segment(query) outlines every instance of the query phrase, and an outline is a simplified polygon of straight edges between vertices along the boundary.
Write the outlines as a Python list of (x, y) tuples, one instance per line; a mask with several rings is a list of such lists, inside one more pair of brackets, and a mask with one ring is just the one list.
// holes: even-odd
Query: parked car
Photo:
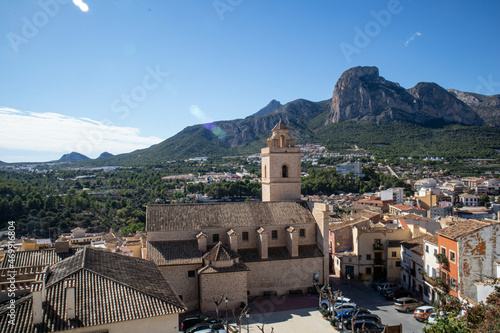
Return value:
[(387, 283), (384, 281), (373, 281), (370, 285), (370, 287), (374, 290), (379, 290), (377, 289), (378, 287), (379, 286), (384, 283)]
[(351, 328), (353, 332), (367, 332), (380, 333), (384, 331), (385, 327), (386, 326), (372, 321), (357, 320), (355, 321), (354, 321)]
[(346, 297), (339, 297), (336, 302), (332, 306), (329, 301), (330, 300), (324, 299), (321, 302), (321, 307), (325, 309), (330, 309), (328, 310), (333, 311), (335, 307), (339, 304), (342, 304), (342, 301), (344, 304), (351, 303), (351, 299)]
[(364, 315), (359, 315), (355, 317), (350, 319), (344, 320), (343, 325), (344, 323), (344, 328), (348, 330), (351, 330), (353, 321), (368, 321), (377, 323), (381, 324), (381, 320), (379, 316), (372, 314), (362, 314)]
[(395, 299), (403, 297), (409, 297), (410, 295), (410, 293), (406, 290), (403, 288), (390, 288), (392, 289), (387, 289), (382, 292), (382, 294), (385, 298), (390, 299)]
[(385, 282), (387, 283), (383, 283), (377, 286), (377, 290), (381, 293), (385, 290), (390, 289), (396, 289), (400, 286), (394, 283)]
[(332, 310), (330, 310), (336, 314), (339, 312), (344, 311), (350, 309), (358, 308), (357, 304), (353, 303), (335, 303), (335, 304)]
[(422, 322), (428, 319), (428, 317), (436, 311), (436, 308), (435, 308), (431, 306), (421, 306), (417, 308), (416, 308), (413, 315), (416, 320)]
[(405, 312), (409, 312), (414, 310), (420, 306), (424, 304), (424, 303), (414, 298), (408, 297), (401, 297), (403, 298), (398, 298), (394, 304), (396, 310), (398, 311)]
[(339, 319), (343, 318), (344, 320), (349, 319), (353, 316), (357, 315), (370, 314), (372, 313), (369, 310), (361, 308), (355, 308), (353, 309), (349, 309), (342, 311), (337, 312), (337, 316), (335, 316)]
[(187, 330), (186, 332), (189, 333), (199, 332), (203, 330), (210, 329), (218, 330), (223, 329), (225, 328), (223, 324), (219, 322), (215, 319), (209, 318), (205, 318), (203, 322), (196, 324)]
[(438, 311), (433, 313), (428, 317), (427, 322), (427, 323), (433, 325), (431, 324), (436, 324), (439, 319), (447, 315), (447, 313), (445, 313), (442, 311)]
[(228, 333), (228, 331), (227, 330), (222, 328), (220, 329), (210, 328), (212, 329), (205, 329), (195, 332), (198, 333)]
[(186, 333), (188, 329), (189, 329), (197, 324), (204, 322), (204, 318), (202, 318), (199, 316), (188, 316), (190, 317), (186, 317), (182, 322), (180, 326), (180, 329), (185, 333)]

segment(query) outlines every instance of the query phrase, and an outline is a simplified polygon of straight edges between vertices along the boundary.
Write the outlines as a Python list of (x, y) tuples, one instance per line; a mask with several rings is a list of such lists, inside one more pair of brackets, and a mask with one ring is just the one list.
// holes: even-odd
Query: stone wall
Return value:
[(309, 258), (269, 261), (253, 262), (245, 263), (250, 270), (248, 273), (248, 289), (251, 296), (262, 296), (264, 292), (271, 291), (275, 291), (279, 294), (288, 294), (290, 290), (295, 290), (299, 289), (306, 293), (308, 287), (313, 286), (313, 273), (318, 273), (320, 278), (320, 283), (323, 283), (323, 264), (324, 258)]
[[(181, 298), (189, 310), (195, 309), (199, 307), (198, 296), (198, 278), (196, 270), (201, 267), (198, 263), (197, 265), (189, 265), (167, 266), (159, 266), (160, 270), (165, 277), (167, 281), (169, 281), (173, 288), (179, 296), (183, 296)], [(188, 272), (195, 270), (195, 277), (188, 277)]]
[[(200, 284), (201, 312), (211, 312), (216, 310), (213, 298), (218, 299), (223, 295), (228, 298), (228, 309), (238, 308), (242, 302), (243, 303), (248, 304), (247, 293), (247, 271), (240, 272), (220, 273), (201, 274), (200, 279)], [(225, 304), (224, 302), (219, 306), (219, 310), (225, 310)]]

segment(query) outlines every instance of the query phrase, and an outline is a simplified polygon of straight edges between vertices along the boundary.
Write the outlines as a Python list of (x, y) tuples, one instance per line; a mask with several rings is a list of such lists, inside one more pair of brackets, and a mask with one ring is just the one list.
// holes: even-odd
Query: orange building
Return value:
[(494, 263), (498, 261), (497, 255), (500, 245), (499, 241), (500, 229), (500, 223), (492, 221), (487, 222), (474, 220), (469, 220), (437, 231), (438, 239), (438, 252), (436, 258), (440, 266), (437, 282), (437, 286), (442, 292), (465, 299), (466, 298), (477, 301), (477, 291), (474, 283), (485, 281), (490, 277), (496, 275), (495, 267)]

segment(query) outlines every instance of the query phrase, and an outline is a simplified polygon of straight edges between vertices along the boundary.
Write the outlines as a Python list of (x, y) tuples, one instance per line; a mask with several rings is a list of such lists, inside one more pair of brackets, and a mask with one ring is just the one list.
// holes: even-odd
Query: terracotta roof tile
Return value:
[(259, 227), (269, 225), (281, 225), (314, 224), (315, 220), (310, 211), (307, 207), (307, 203), (297, 202), (240, 202), (236, 203), (213, 203), (193, 204), (151, 205), (147, 206), (147, 232), (153, 232), (166, 231), (199, 230), (212, 227), (212, 228)]
[(228, 261), (240, 257), (240, 255), (234, 251), (230, 250), (226, 246), (221, 243), (223, 242), (218, 242), (213, 248), (204, 255), (203, 254), (203, 258), (204, 260), (215, 261)]
[(197, 240), (186, 240), (184, 241), (158, 241), (152, 242), (148, 241), (146, 244), (147, 252), (147, 259), (152, 261), (158, 265), (188, 264), (202, 264), (202, 260), (203, 252), (199, 250)]
[(450, 239), (456, 239), (463, 236), (470, 234), (476, 231), (492, 224), (471, 219), (470, 221), (458, 223), (440, 230), (436, 231), (437, 234)]
[[(45, 291), (46, 299), (43, 305), (43, 324), (32, 326), (32, 296), (30, 295), (16, 302), (16, 314), (15, 325), (8, 324), (8, 315), (9, 309), (5, 306), (0, 309), (0, 332), (52, 332), (83, 327), (88, 327), (124, 321), (158, 316), (182, 312), (187, 309), (153, 262), (89, 248), (85, 248), (74, 256), (67, 259), (51, 267)], [(75, 310), (77, 320), (71, 320), (67, 317), (66, 304), (66, 290), (65, 285), (68, 278), (75, 285), (76, 303)]]

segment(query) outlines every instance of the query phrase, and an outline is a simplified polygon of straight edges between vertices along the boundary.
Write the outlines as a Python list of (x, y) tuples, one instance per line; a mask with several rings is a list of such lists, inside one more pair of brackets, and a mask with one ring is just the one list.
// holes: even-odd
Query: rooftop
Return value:
[[(32, 321), (32, 313), (33, 299), (31, 294), (21, 299), (16, 302), (16, 315), (14, 326), (9, 323), (9, 310), (6, 305), (0, 309), (0, 332), (53, 332), (73, 329), (81, 327), (88, 327), (182, 312), (186, 310), (185, 306), (153, 262), (89, 248), (84, 248), (76, 254), (50, 267), (45, 290), (46, 300), (43, 304), (43, 323), (34, 327)], [(74, 278), (74, 283), (76, 299), (76, 305), (75, 309), (76, 319), (70, 320), (67, 315), (66, 306), (66, 291), (65, 284)]]
[(147, 232), (194, 230), (201, 230), (205, 228), (216, 228), (259, 227), (269, 225), (281, 225), (314, 224), (315, 220), (307, 206), (307, 203), (299, 202), (234, 202), (232, 203), (213, 203), (191, 204), (159, 205), (151, 205), (147, 206)]
[(438, 230), (436, 233), (441, 236), (451, 239), (456, 239), (466, 235), (471, 234), (487, 226), (492, 225), (492, 223), (483, 222), (471, 219), (470, 221), (458, 223), (454, 225)]

